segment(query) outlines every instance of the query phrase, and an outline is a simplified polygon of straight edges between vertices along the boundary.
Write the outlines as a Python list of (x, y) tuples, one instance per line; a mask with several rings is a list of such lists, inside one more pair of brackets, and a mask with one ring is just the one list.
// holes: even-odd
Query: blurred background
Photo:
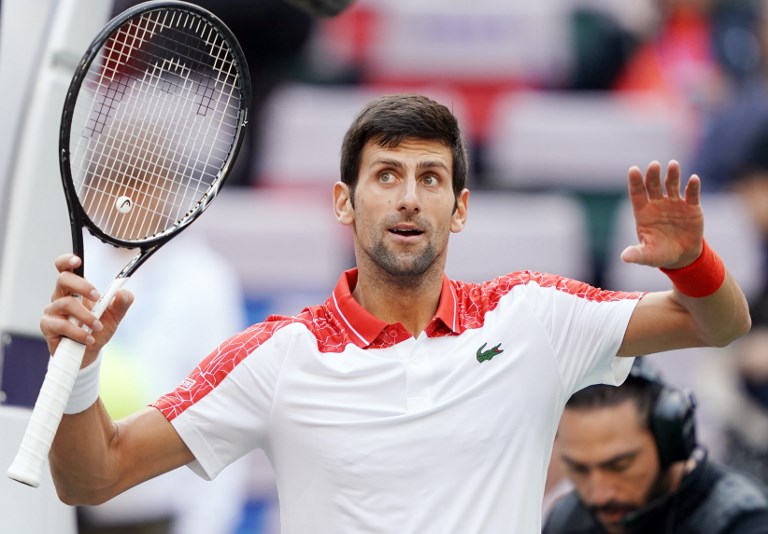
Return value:
[[(199, 285), (215, 284), (220, 277), (236, 288), (235, 305), (243, 315), (223, 328), (233, 332), (272, 313), (295, 313), (328, 297), (340, 272), (353, 264), (350, 236), (333, 218), (330, 186), (338, 179), (341, 138), (356, 113), (371, 98), (388, 92), (422, 92), (449, 106), (461, 121), (471, 160), (469, 222), (465, 231), (452, 237), (448, 275), (473, 282), (522, 268), (562, 274), (612, 290), (666, 290), (669, 281), (655, 270), (620, 264), (619, 252), (637, 240), (625, 190), (627, 168), (677, 159), (686, 173), (702, 176), (706, 237), (747, 293), (755, 324), (752, 334), (725, 350), (690, 350), (652, 356), (669, 382), (693, 389), (699, 399), (700, 434), (714, 458), (743, 467), (768, 480), (768, 344), (764, 328), (768, 314), (765, 255), (768, 231), (768, 1), (755, 0), (355, 0), (336, 16), (318, 16), (302, 8), (300, 0), (206, 0), (197, 2), (217, 14), (235, 32), (249, 59), (254, 89), (250, 131), (225, 190), (206, 215), (157, 256), (180, 257), (191, 247), (216, 257), (215, 263), (200, 262)], [(1, 0), (0, 11), (0, 403), (8, 418), (22, 420), (35, 399), (48, 357), (36, 326), (54, 283), (53, 258), (71, 248), (57, 159), (59, 118), (68, 82), (84, 49), (108, 18), (135, 3), (124, 0)], [(268, 466), (261, 457), (248, 458), (237, 486), (235, 520), (220, 533), (276, 532), (275, 497)], [(161, 387), (172, 388), (219, 339), (199, 342)], [(197, 319), (207, 302), (186, 286), (184, 307)], [(0, 485), (18, 504), (31, 498), (26, 488), (7, 488), (4, 480)], [(106, 512), (102, 518), (79, 519), (97, 530), (116, 516)], [(0, 499), (0, 517), (12, 515), (8, 499)], [(15, 451), (19, 440), (3, 438), (1, 447)], [(134, 370), (138, 384), (153, 364)], [(134, 282), (160, 276), (138, 270)], [(170, 505), (158, 517), (182, 513)], [(86, 257), (86, 275), (99, 268)], [(73, 511), (48, 503), (67, 518)], [(495, 261), (473, 262), (478, 252)]]

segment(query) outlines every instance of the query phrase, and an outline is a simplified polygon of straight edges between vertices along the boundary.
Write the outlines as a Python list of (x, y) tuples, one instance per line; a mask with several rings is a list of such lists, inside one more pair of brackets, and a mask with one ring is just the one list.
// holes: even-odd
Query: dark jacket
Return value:
[[(656, 500), (645, 507), (627, 515), (622, 521), (628, 532), (634, 534), (768, 534), (768, 499), (764, 488), (742, 475), (710, 462), (703, 458), (696, 468), (683, 478), (680, 485), (675, 491)], [(546, 520), (542, 534), (599, 534), (605, 532), (593, 515), (584, 507), (575, 492), (571, 492), (556, 503)]]

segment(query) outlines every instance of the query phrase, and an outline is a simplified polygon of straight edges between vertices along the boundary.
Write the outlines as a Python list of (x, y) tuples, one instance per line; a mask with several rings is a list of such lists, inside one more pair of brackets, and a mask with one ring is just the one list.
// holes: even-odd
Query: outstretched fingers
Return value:
[(667, 172), (664, 183), (666, 194), (669, 199), (676, 200), (680, 199), (681, 170), (678, 162), (674, 160), (671, 160), (668, 165)]
[(655, 161), (648, 165), (644, 176), (638, 167), (631, 167), (628, 174), (629, 194), (634, 214), (638, 239), (639, 243), (626, 248), (620, 256), (626, 262), (654, 266), (675, 266), (688, 264), (691, 257), (695, 259), (700, 251), (703, 229), (703, 218), (700, 207), (701, 183), (698, 176), (692, 174), (685, 185), (683, 196), (681, 194), (682, 174), (680, 164), (673, 160), (668, 163), (663, 179), (661, 165)]
[[(658, 161), (654, 161), (649, 164), (644, 175), (637, 166), (633, 166), (629, 169), (628, 176), (629, 196), (635, 210), (645, 207), (650, 202), (656, 200), (662, 200), (666, 198), (673, 200), (680, 200), (681, 174), (681, 169), (678, 161), (672, 160), (668, 165), (666, 174), (663, 181), (661, 177), (661, 166)], [(689, 186), (691, 182), (686, 187), (686, 200)], [(691, 189), (691, 193), (696, 192)]]
[(628, 172), (628, 188), (629, 196), (633, 209), (635, 212), (639, 211), (649, 203), (642, 171), (636, 166), (632, 166)]
[(700, 205), (701, 197), (701, 181), (698, 175), (693, 174), (689, 179), (685, 189), (685, 201), (690, 205), (696, 206)]
[(648, 198), (652, 200), (658, 200), (664, 198), (664, 191), (662, 187), (661, 174), (661, 166), (658, 161), (653, 161), (648, 167), (646, 171), (645, 182), (645, 187), (647, 191)]

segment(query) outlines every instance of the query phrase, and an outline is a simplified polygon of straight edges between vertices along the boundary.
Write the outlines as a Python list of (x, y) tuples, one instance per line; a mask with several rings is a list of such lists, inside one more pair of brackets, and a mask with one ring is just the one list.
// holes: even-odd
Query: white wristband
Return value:
[(64, 410), (64, 414), (70, 415), (79, 413), (84, 411), (94, 404), (99, 396), (99, 389), (100, 367), (102, 359), (101, 351), (96, 359), (90, 364), (79, 371), (67, 404)]

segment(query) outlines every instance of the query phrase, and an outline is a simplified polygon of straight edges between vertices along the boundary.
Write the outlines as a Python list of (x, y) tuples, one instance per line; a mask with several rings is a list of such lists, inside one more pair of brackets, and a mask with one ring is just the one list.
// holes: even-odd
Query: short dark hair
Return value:
[(645, 428), (651, 430), (651, 411), (658, 393), (658, 386), (650, 382), (635, 378), (630, 375), (619, 387), (602, 384), (591, 385), (573, 394), (566, 403), (565, 408), (576, 410), (593, 410), (602, 408), (618, 406), (628, 400), (632, 401), (635, 405)]
[(347, 131), (344, 138), (341, 151), (341, 181), (349, 186), (351, 198), (353, 197), (358, 175), (363, 147), (371, 140), (376, 140), (380, 146), (394, 148), (408, 138), (439, 141), (451, 150), (453, 162), (453, 173), (452, 182), (454, 194), (457, 198), (466, 185), (468, 170), (468, 160), (457, 119), (446, 106), (424, 96), (416, 94), (397, 94), (384, 96), (373, 100), (360, 112)]

